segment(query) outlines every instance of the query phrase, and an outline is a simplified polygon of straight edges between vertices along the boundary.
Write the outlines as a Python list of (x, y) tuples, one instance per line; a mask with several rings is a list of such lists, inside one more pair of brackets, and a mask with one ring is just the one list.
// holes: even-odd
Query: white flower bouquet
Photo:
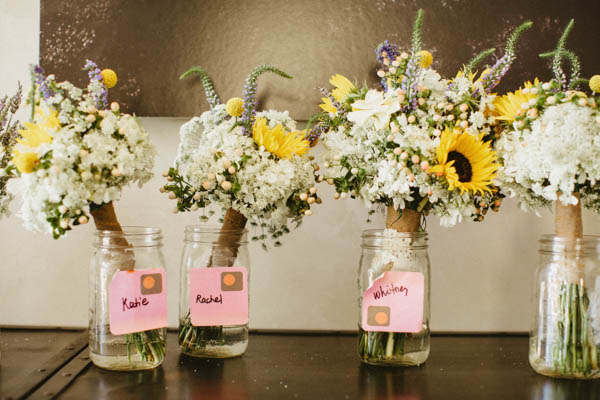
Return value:
[[(548, 322), (540, 319), (539, 332), (548, 332), (532, 337), (530, 360), (534, 369), (544, 374), (555, 376), (591, 377), (599, 371), (598, 344), (592, 331), (592, 324), (600, 318), (597, 311), (598, 288), (595, 283), (595, 277), (589, 274), (590, 268), (586, 267), (581, 206), (600, 213), (600, 107), (600, 75), (596, 75), (588, 81), (580, 77), (580, 64), (577, 56), (566, 48), (566, 39), (574, 24), (572, 19), (560, 39), (555, 50), (540, 56), (546, 58), (551, 57), (554, 79), (547, 82), (534, 81), (525, 83), (523, 88), (496, 99), (498, 117), (507, 128), (495, 145), (503, 165), (498, 172), (503, 190), (509, 195), (518, 198), (523, 209), (537, 211), (540, 207), (555, 205), (555, 236), (556, 249), (554, 271), (548, 276), (549, 282), (537, 282), (540, 302), (544, 301), (539, 310), (548, 309)], [(589, 96), (577, 88), (586, 83), (594, 93)], [(568, 79), (563, 69), (564, 60), (570, 63), (571, 73)]]
[(452, 79), (443, 78), (431, 66), (433, 58), (430, 52), (421, 49), (421, 33), (422, 13), (420, 9), (415, 23), (410, 53), (402, 51), (398, 46), (385, 41), (378, 46), (376, 53), (380, 68), (376, 73), (381, 79), (381, 89), (358, 87), (341, 75), (335, 75), (330, 82), (336, 87), (331, 91), (323, 91), (325, 95), (322, 106), (323, 112), (315, 115), (309, 124), (316, 123), (310, 132), (315, 136), (323, 134), (322, 140), (327, 149), (323, 162), (324, 172), (320, 179), (336, 186), (335, 198), (358, 197), (368, 206), (378, 203), (388, 207), (388, 229), (394, 221), (396, 230), (417, 231), (422, 216), (431, 213), (440, 217), (442, 226), (453, 226), (464, 218), (481, 221), (489, 209), (498, 210), (502, 196), (494, 183), (499, 163), (492, 146), (498, 134), (493, 104), (495, 97), (492, 91), (506, 73), (515, 57), (515, 45), (521, 33), (531, 26), (530, 22), (524, 23), (510, 35), (504, 55), (492, 67), (486, 68), (477, 78), (476, 65), (495, 50), (489, 49), (476, 56)]
[(225, 211), (223, 229), (239, 229), (245, 227), (247, 219), (261, 230), (252, 239), (262, 241), (265, 248), (268, 239), (272, 239), (277, 247), (281, 244), (279, 238), (289, 231), (289, 221), (300, 224), (303, 217), (312, 214), (311, 205), (322, 202), (316, 193), (313, 158), (307, 154), (312, 144), (305, 132), (296, 130), (296, 124), (287, 111), (281, 112), (273, 110), (257, 112), (255, 108), (256, 79), (263, 73), (270, 72), (286, 78), (291, 77), (273, 66), (264, 65), (257, 68), (248, 76), (244, 92), (244, 99), (232, 98), (226, 104), (221, 104), (210, 79), (201, 67), (192, 68), (182, 78), (197, 72), (201, 75), (211, 109), (185, 123), (181, 128), (179, 149), (174, 165), (166, 175), (169, 182), (161, 190), (178, 201), (174, 212), (202, 210), (204, 220), (215, 213), (215, 208)]
[(35, 84), (31, 92), (32, 122), (26, 122), (14, 151), (13, 163), (18, 175), (12, 190), (23, 197), (24, 203), (20, 214), (27, 228), (36, 231), (51, 233), (54, 238), (58, 238), (74, 227), (88, 222), (91, 214), (94, 218), (98, 229), (121, 230), (113, 210), (113, 202), (120, 199), (122, 188), (132, 183), (143, 184), (151, 178), (155, 151), (147, 133), (134, 116), (120, 113), (118, 103), (107, 104), (107, 85), (116, 85), (116, 74), (111, 70), (100, 71), (94, 63), (88, 60), (84, 69), (89, 73), (90, 81), (85, 91), (68, 82), (56, 82), (54, 75), (44, 76), (40, 67), (34, 69)]
[[(326, 148), (320, 180), (336, 186), (335, 198), (360, 198), (368, 208), (375, 204), (387, 206), (386, 236), (410, 241), (410, 234), (424, 229), (425, 216), (430, 213), (439, 216), (443, 226), (453, 226), (465, 218), (481, 221), (489, 210), (498, 211), (503, 197), (495, 183), (499, 161), (492, 147), (499, 133), (495, 115), (493, 90), (507, 72), (515, 57), (515, 46), (520, 34), (531, 26), (530, 21), (523, 24), (509, 36), (504, 55), (493, 65), (477, 76), (474, 68), (495, 50), (491, 48), (477, 55), (452, 79), (444, 78), (432, 67), (433, 55), (421, 48), (422, 11), (420, 10), (415, 22), (410, 53), (403, 51), (397, 46), (386, 41), (377, 46), (376, 53), (380, 67), (377, 73), (381, 80), (381, 89), (358, 87), (340, 74), (333, 76), (330, 82), (335, 88), (330, 91), (323, 90), (322, 111), (309, 120), (309, 127), (315, 122), (310, 134), (320, 137)], [(359, 353), (364, 362), (384, 363), (410, 359), (410, 352), (425, 345), (423, 337), (429, 337), (428, 321), (424, 320), (421, 331), (415, 334), (403, 332), (382, 332), (360, 329)], [(392, 255), (391, 249), (387, 260), (377, 260), (377, 277), (394, 268), (409, 270), (407, 263)]]
[[(12, 167), (17, 175), (10, 182), (11, 190), (22, 197), (24, 202), (20, 214), (27, 229), (53, 234), (56, 240), (75, 226), (88, 223), (91, 215), (98, 230), (122, 231), (113, 207), (113, 202), (120, 199), (122, 188), (133, 183), (143, 184), (151, 178), (155, 151), (147, 133), (134, 116), (120, 113), (118, 103), (108, 104), (107, 89), (113, 87), (117, 81), (116, 73), (108, 68), (102, 71), (89, 59), (84, 67), (90, 79), (87, 89), (81, 89), (68, 82), (56, 82), (54, 75), (45, 76), (40, 66), (33, 69), (34, 82), (29, 99), (32, 109), (32, 121), (24, 124), (13, 150)], [(133, 348), (144, 361), (157, 361), (165, 356), (164, 344), (158, 340), (161, 335), (160, 330), (149, 330), (125, 335), (125, 343), (129, 352)], [(136, 262), (133, 252), (128, 251), (129, 244), (125, 239), (117, 238), (113, 244), (117, 245), (107, 258), (107, 263), (116, 263), (118, 269), (133, 270)]]
[[(225, 104), (221, 104), (211, 80), (202, 68), (196, 67), (183, 74), (182, 79), (194, 73), (200, 74), (211, 109), (183, 124), (180, 131), (181, 142), (174, 165), (165, 175), (169, 182), (160, 189), (178, 202), (174, 212), (202, 210), (202, 219), (206, 219), (220, 208), (224, 212), (223, 223), (216, 243), (207, 266), (232, 266), (238, 254), (239, 242), (247, 222), (256, 227), (258, 232), (253, 236), (253, 240), (262, 241), (263, 248), (267, 248), (267, 240), (273, 240), (275, 246), (281, 245), (280, 237), (290, 231), (288, 224), (293, 221), (298, 227), (303, 217), (312, 215), (311, 205), (321, 202), (315, 186), (315, 167), (312, 162), (314, 158), (307, 154), (314, 141), (303, 132), (296, 129), (296, 124), (287, 111), (256, 111), (256, 80), (262, 74), (269, 71), (285, 78), (292, 78), (274, 66), (264, 65), (255, 69), (247, 78), (243, 98), (232, 98)], [(203, 348), (208, 345), (227, 341), (222, 326), (193, 326), (189, 311), (180, 323), (179, 343), (184, 349)]]

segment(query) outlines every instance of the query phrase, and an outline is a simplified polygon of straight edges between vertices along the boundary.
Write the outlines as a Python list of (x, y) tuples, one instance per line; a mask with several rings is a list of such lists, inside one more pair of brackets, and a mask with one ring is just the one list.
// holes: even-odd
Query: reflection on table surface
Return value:
[[(136, 372), (116, 372), (103, 370), (91, 365), (61, 394), (60, 399), (104, 398), (133, 399), (143, 398), (162, 399), (209, 398), (214, 399), (389, 399), (397, 400), (464, 399), (600, 399), (600, 382), (559, 380), (536, 375), (527, 363), (528, 341), (526, 336), (432, 336), (430, 360), (418, 367), (381, 367), (362, 364), (357, 355), (357, 337), (353, 335), (329, 335), (251, 334), (248, 352), (242, 357), (223, 360), (190, 358), (179, 353), (176, 332), (169, 332), (167, 356), (162, 366), (153, 370)], [(28, 351), (23, 345), (7, 346), (6, 341), (14, 340), (3, 332), (0, 382), (5, 383), (5, 375), (17, 376), (25, 370), (13, 351), (24, 351), (23, 360), (28, 359), (26, 353), (37, 347), (33, 343)], [(39, 351), (34, 354), (42, 363), (44, 356)], [(45, 332), (59, 339), (61, 332)], [(48, 336), (36, 335), (37, 340), (48, 340)]]

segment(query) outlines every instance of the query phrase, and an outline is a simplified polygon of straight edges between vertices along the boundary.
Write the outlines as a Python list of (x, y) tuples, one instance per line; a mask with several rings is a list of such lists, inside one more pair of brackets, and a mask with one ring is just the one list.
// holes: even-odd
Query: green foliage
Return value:
[(555, 50), (551, 53), (553, 53), (552, 64), (552, 70), (554, 74), (555, 78), (561, 85), (561, 89), (565, 90), (566, 82), (565, 83), (566, 78), (564, 72), (562, 68), (562, 58), (564, 57), (564, 53), (567, 38), (574, 25), (574, 19), (571, 19), (567, 25), (561, 36), (558, 41)]
[(220, 104), (220, 100), (216, 92), (212, 81), (205, 70), (201, 66), (197, 66), (191, 68), (187, 71), (181, 75), (179, 79), (183, 80), (189, 76), (195, 74), (199, 74), (209, 103), (210, 108), (212, 109), (219, 104)]
[(247, 79), (247, 84), (255, 84), (258, 77), (266, 72), (270, 72), (280, 76), (287, 79), (292, 79), (292, 76), (277, 68), (271, 65), (264, 64), (255, 68), (250, 74)]
[(248, 132), (252, 131), (253, 120), (255, 113), (256, 94), (257, 86), (256, 82), (259, 76), (266, 72), (270, 72), (287, 79), (292, 79), (292, 76), (277, 68), (271, 65), (264, 64), (255, 68), (247, 77), (244, 89), (243, 103), (244, 112), (242, 115), (242, 122)]
[[(564, 49), (561, 50), (559, 55), (561, 60), (561, 65), (563, 58), (568, 60), (571, 66), (571, 73), (568, 86), (568, 89), (574, 89), (581, 84), (589, 82), (588, 80), (582, 80), (580, 76), (581, 72), (581, 65), (578, 56), (573, 52), (569, 50)], [(540, 58), (548, 58), (553, 57), (553, 61), (556, 56), (556, 49), (555, 51), (539, 54)]]
[(415, 55), (421, 50), (422, 44), (422, 32), (423, 14), (423, 10), (419, 9), (413, 26), (412, 41), (412, 54)]
[(474, 70), (477, 66), (479, 64), (486, 58), (495, 52), (496, 48), (491, 48), (481, 52), (474, 57), (468, 62), (464, 68), (464, 72), (466, 76), (467, 75)]
[(513, 56), (515, 53), (515, 48), (518, 41), (520, 37), (525, 31), (529, 29), (533, 26), (532, 22), (528, 20), (515, 29), (508, 38), (505, 50), (505, 53)]

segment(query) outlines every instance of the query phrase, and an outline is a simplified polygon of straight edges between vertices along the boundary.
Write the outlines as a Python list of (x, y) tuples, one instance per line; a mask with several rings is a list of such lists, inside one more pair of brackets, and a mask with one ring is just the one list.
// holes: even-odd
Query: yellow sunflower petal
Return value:
[(333, 104), (332, 100), (328, 97), (324, 97), (320, 99), (324, 102), (318, 106), (326, 112), (332, 113), (336, 113), (338, 111), (337, 110)]
[(447, 181), (449, 190), (459, 189), (462, 193), (466, 191), (473, 193), (482, 193), (490, 190), (491, 182), (495, 177), (499, 166), (496, 162), (496, 154), (491, 148), (489, 142), (483, 142), (481, 135), (476, 136), (461, 132), (447, 129), (441, 135), (440, 144), (436, 150), (438, 164), (430, 168), (430, 172), (442, 177)]
[(336, 74), (330, 79), (330, 83), (337, 89), (332, 90), (332, 94), (336, 101), (341, 102), (348, 96), (355, 87), (353, 83), (341, 74)]
[(269, 128), (266, 118), (258, 118), (255, 122), (253, 128), (253, 138), (258, 146), (262, 146), (271, 153), (282, 159), (288, 159), (295, 155), (303, 155), (309, 150), (310, 144), (305, 138), (305, 131), (287, 132), (283, 126), (279, 124), (273, 128)]

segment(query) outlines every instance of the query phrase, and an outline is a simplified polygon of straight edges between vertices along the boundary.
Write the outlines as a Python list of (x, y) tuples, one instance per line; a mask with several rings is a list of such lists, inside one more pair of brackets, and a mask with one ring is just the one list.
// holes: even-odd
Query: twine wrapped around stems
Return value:
[(555, 234), (560, 237), (571, 239), (574, 243), (576, 239), (584, 237), (583, 236), (581, 201), (579, 193), (574, 193), (574, 195), (577, 199), (577, 205), (565, 205), (559, 201), (555, 201)]
[[(110, 202), (92, 210), (91, 211), (97, 231), (110, 231), (123, 233), (123, 229), (118, 220), (114, 208), (113, 202)], [(119, 267), (120, 270), (127, 270), (132, 271), (135, 266), (135, 254), (131, 251), (124, 251), (122, 252), (125, 257), (123, 266)], [(111, 239), (113, 245), (125, 248), (130, 248), (131, 246), (122, 234)]]
[(221, 230), (218, 237), (217, 242), (213, 248), (209, 266), (222, 267), (228, 267), (233, 266), (237, 257), (241, 238), (242, 238), (247, 221), (247, 218), (239, 212), (229, 207), (225, 214)]
[(402, 214), (392, 206), (387, 206), (386, 225), (386, 229), (393, 229), (399, 232), (417, 232), (420, 225), (421, 215), (419, 212), (409, 209), (402, 209)]

